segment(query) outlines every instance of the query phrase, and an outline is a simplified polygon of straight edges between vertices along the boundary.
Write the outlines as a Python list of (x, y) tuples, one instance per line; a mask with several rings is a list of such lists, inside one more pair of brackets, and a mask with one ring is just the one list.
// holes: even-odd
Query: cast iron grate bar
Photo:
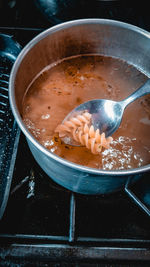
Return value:
[[(3, 99), (8, 99), (8, 96), (4, 95), (5, 94), (0, 93), (0, 97), (5, 98)], [(0, 89), (3, 89), (1, 86)]]
[(7, 106), (7, 103), (5, 103), (1, 101), (0, 100), (0, 105), (5, 106)]
[(125, 189), (127, 193), (130, 197), (143, 211), (149, 216), (150, 216), (150, 210), (145, 206), (147, 205), (144, 205), (140, 199), (128, 188)]
[(70, 218), (69, 233), (69, 242), (74, 242), (75, 238), (75, 216), (76, 204), (75, 195), (73, 192), (70, 197)]
[[(146, 203), (145, 205), (144, 201), (146, 200), (146, 198), (144, 199), (143, 196), (141, 200), (139, 196), (138, 198), (138, 190), (135, 190), (135, 194), (134, 192), (131, 185), (132, 185), (131, 180), (131, 178), (129, 178), (125, 186), (125, 191), (128, 195), (136, 204), (138, 206), (149, 216), (150, 216), (150, 209), (148, 204)], [(141, 194), (141, 196), (143, 192), (142, 191), (142, 187), (140, 187)], [(148, 188), (148, 184), (146, 183), (147, 184), (147, 188)], [(145, 192), (144, 192), (145, 194), (147, 193)]]
[[(2, 72), (0, 76), (0, 121), (1, 123), (6, 121), (7, 119), (7, 115), (9, 107), (8, 98), (8, 89), (9, 79), (9, 75), (3, 72), (6, 71), (4, 67), (1, 67), (0, 70)], [(1, 131), (3, 131), (3, 129), (1, 126)]]
[[(99, 238), (84, 236), (86, 237), (79, 236), (77, 238), (76, 236), (75, 244), (79, 244), (90, 245), (94, 244), (95, 246), (104, 245), (114, 247), (118, 246), (119, 247), (121, 247), (123, 243), (125, 247), (146, 247), (150, 248), (150, 240), (137, 239), (125, 238), (124, 239), (120, 238)], [(57, 243), (68, 243), (68, 236), (63, 236), (47, 235), (43, 235), (25, 234), (0, 234), (0, 237), (1, 243), (5, 242), (6, 240), (11, 241), (18, 243), (38, 243), (39, 245), (39, 242), (46, 243), (56, 242)]]

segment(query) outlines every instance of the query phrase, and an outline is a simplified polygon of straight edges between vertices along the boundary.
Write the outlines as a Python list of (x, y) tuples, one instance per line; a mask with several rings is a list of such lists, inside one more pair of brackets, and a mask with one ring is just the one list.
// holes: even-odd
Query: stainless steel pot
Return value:
[(15, 118), (19, 126), (25, 135), (27, 139), (31, 152), (41, 167), (54, 181), (70, 190), (80, 193), (87, 194), (104, 194), (113, 192), (122, 189), (130, 176), (133, 182), (137, 181), (143, 172), (150, 170), (150, 164), (136, 169), (116, 171), (108, 171), (95, 169), (75, 164), (63, 159), (52, 153), (38, 143), (26, 128), (21, 117), (22, 110), (21, 104), (24, 93), (27, 87), (36, 75), (47, 65), (58, 60), (72, 55), (96, 53), (120, 58), (135, 66), (150, 77), (150, 34), (140, 28), (121, 22), (102, 19), (85, 19), (81, 20), (70, 21), (50, 28), (40, 34), (27, 44), (18, 57), (11, 71), (9, 86), (9, 95), (11, 107)]

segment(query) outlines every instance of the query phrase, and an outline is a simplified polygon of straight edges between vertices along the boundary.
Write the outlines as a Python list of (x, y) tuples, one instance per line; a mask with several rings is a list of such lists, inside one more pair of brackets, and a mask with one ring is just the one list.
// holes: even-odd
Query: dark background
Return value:
[[(51, 0), (47, 1), (41, 0), (0, 0), (0, 26), (15, 27), (28, 27), (47, 28), (52, 25), (65, 21), (73, 19), (82, 18), (88, 18), (92, 17), (114, 19), (134, 24), (143, 28), (150, 30), (149, 2), (150, 1), (109, 1), (87, 0)], [(47, 9), (45, 2), (50, 3)]]

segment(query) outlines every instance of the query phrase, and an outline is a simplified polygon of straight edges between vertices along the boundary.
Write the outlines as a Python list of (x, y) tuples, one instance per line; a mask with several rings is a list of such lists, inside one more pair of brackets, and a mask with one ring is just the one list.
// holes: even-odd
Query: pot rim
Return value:
[(11, 108), (16, 121), (22, 131), (28, 140), (38, 149), (47, 156), (68, 167), (84, 172), (99, 175), (107, 175), (116, 176), (133, 175), (142, 173), (150, 170), (150, 164), (137, 168), (125, 170), (105, 170), (88, 167), (81, 165), (77, 164), (62, 158), (48, 150), (36, 140), (33, 136), (28, 130), (23, 122), (17, 107), (15, 99), (14, 88), (15, 80), (17, 72), (23, 59), (31, 48), (40, 41), (44, 38), (53, 33), (69, 27), (86, 24), (110, 24), (119, 27), (131, 30), (140, 34), (144, 35), (150, 39), (150, 33), (147, 31), (141, 28), (128, 23), (123, 22), (115, 20), (95, 18), (90, 18), (88, 19), (81, 19), (73, 20), (61, 23), (51, 27), (45, 30), (39, 34), (26, 44), (26, 45), (22, 50), (18, 56), (13, 66), (10, 74), (9, 83), (9, 99)]

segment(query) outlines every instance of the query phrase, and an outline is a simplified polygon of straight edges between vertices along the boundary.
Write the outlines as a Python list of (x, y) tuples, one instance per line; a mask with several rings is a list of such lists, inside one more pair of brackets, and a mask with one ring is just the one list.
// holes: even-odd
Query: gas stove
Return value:
[[(12, 48), (12, 40), (18, 42), (11, 58), (7, 51), (4, 45), (0, 45), (1, 52), (0, 57), (0, 144), (1, 151), (0, 164), (1, 181), (4, 181), (7, 188), (7, 194), (3, 195), (3, 200), (1, 212), (0, 229), (0, 266), (71, 266), (75, 267), (80, 266), (84, 267), (111, 266), (149, 266), (150, 262), (150, 184), (149, 173), (145, 173), (137, 183), (131, 185), (130, 176), (124, 190), (109, 195), (89, 196), (76, 194), (58, 185), (47, 176), (35, 161), (29, 149), (24, 136), (18, 128), (13, 118), (9, 107), (8, 96), (8, 86), (10, 71), (17, 54), (32, 38), (45, 29), (52, 26), (57, 23), (76, 18), (93, 17), (115, 19), (134, 24), (149, 31), (150, 29), (150, 20), (148, 14), (146, 5), (143, 5), (139, 12), (139, 7), (127, 6), (120, 1), (95, 1), (96, 8), (78, 14), (75, 8), (68, 18), (67, 12), (62, 16), (59, 17), (59, 12), (49, 16), (45, 13), (45, 9), (40, 5), (40, 1), (24, 1), (1, 1), (0, 15), (0, 28), (1, 38), (11, 38), (6, 47)], [(67, 9), (69, 1), (64, 1)], [(85, 1), (80, 1), (84, 5)], [(87, 1), (88, 5), (91, 1)]]

